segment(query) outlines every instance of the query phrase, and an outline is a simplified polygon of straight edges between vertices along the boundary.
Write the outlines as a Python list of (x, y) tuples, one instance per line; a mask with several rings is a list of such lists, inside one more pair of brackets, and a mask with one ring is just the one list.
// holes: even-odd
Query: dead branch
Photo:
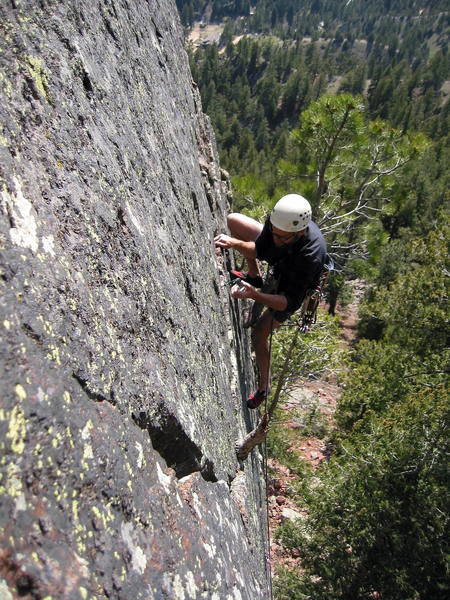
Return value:
[(255, 429), (250, 432), (244, 439), (236, 443), (236, 451), (238, 459), (245, 460), (253, 448), (262, 443), (266, 439), (269, 423), (269, 418), (268, 413), (265, 413), (259, 421)]
[(236, 452), (239, 459), (244, 460), (255, 446), (259, 445), (266, 439), (269, 423), (272, 417), (276, 407), (287, 378), (290, 360), (301, 329), (297, 327), (284, 361), (282, 369), (278, 379), (278, 384), (275, 393), (268, 410), (259, 421), (255, 429), (250, 432), (243, 440), (236, 443)]

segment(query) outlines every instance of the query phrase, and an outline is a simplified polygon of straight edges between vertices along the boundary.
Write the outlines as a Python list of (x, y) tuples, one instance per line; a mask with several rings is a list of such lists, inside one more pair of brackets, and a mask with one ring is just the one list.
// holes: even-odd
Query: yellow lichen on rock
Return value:
[(18, 454), (22, 454), (25, 447), (26, 425), (24, 411), (16, 404), (11, 413), (8, 430), (6, 437), (11, 440), (11, 448), (14, 453)]
[(23, 486), (22, 482), (19, 478), (20, 473), (18, 467), (14, 463), (10, 463), (7, 468), (6, 476), (6, 480), (4, 485), (0, 486), (0, 495), (6, 494), (12, 498), (16, 498), (23, 493)]
[(26, 394), (25, 390), (22, 385), (18, 384), (15, 387), (15, 392), (20, 402), (26, 399)]

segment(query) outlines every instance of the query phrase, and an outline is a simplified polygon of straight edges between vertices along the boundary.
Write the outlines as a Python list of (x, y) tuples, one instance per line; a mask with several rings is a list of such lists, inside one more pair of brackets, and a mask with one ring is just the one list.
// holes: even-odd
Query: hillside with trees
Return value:
[[(344, 386), (328, 441), (334, 452), (311, 477), (302, 470), (304, 485), (291, 491), (294, 499), (309, 514), (305, 522), (283, 526), (279, 535), (286, 547), (296, 548), (302, 556), (301, 570), (280, 570), (275, 581), (278, 600), (443, 600), (450, 595), (449, 538), (450, 505), (448, 376), (449, 372), (449, 178), (450, 13), (447, 1), (387, 0), (377, 3), (366, 0), (259, 0), (177, 0), (186, 28), (196, 22), (221, 24), (221, 42), (190, 47), (191, 68), (217, 136), (222, 164), (231, 174), (235, 208), (260, 219), (281, 195), (295, 190), (309, 198), (339, 269), (330, 281), (328, 300), (331, 314), (345, 296), (348, 279), (362, 278), (367, 292), (360, 306), (358, 338), (348, 363), (340, 365)], [(298, 359), (298, 374), (306, 377), (311, 365), (303, 367)], [(320, 353), (313, 367), (320, 371)], [(275, 354), (283, 354), (280, 341)]]
[[(268, 11), (269, 2), (257, 3), (251, 19), (229, 19), (225, 24), (220, 44), (198, 49), (190, 58), (193, 75), (201, 90), (205, 110), (212, 117), (222, 154), (222, 163), (234, 173), (252, 171), (260, 173), (264, 163), (282, 157), (289, 129), (295, 125), (300, 112), (324, 93), (346, 92), (365, 96), (369, 117), (386, 119), (404, 132), (420, 129), (435, 140), (448, 135), (448, 96), (450, 92), (450, 58), (448, 52), (450, 14), (439, 10), (444, 4), (429, 9), (419, 17), (413, 17), (408, 10), (406, 16), (388, 16), (370, 8), (373, 2), (361, 8), (361, 2), (351, 2), (345, 10), (352, 8), (353, 19), (336, 20), (343, 2), (322, 3), (335, 7), (336, 15), (331, 9), (326, 12), (332, 14), (328, 21), (325, 15), (307, 11), (308, 18), (316, 14), (314, 25), (290, 37), (288, 26), (280, 31), (275, 27), (270, 28), (270, 18), (259, 32), (252, 21), (265, 6)], [(358, 7), (364, 15), (364, 22), (357, 21)], [(276, 11), (280, 11), (283, 4), (276, 2)]]

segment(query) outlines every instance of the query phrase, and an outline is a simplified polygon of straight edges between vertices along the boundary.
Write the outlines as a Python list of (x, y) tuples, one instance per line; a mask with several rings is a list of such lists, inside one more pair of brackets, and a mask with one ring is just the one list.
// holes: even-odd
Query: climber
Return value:
[[(272, 331), (278, 327), (300, 308), (306, 292), (317, 284), (327, 256), (326, 243), (319, 228), (311, 219), (311, 206), (305, 198), (297, 194), (288, 194), (280, 199), (275, 205), (264, 225), (249, 217), (238, 213), (233, 213), (228, 216), (227, 222), (231, 235), (220, 234), (215, 237), (215, 245), (221, 248), (237, 250), (247, 261), (248, 273), (232, 271), (231, 274), (238, 282), (231, 290), (232, 297), (240, 299), (247, 298), (267, 307), (253, 328), (252, 340), (259, 377), (257, 391), (249, 396), (247, 403), (248, 408), (256, 408), (265, 400), (268, 393), (270, 374), (269, 337)], [(272, 267), (277, 286), (273, 293), (266, 293), (256, 289), (262, 287), (263, 283), (257, 259), (265, 261)]]

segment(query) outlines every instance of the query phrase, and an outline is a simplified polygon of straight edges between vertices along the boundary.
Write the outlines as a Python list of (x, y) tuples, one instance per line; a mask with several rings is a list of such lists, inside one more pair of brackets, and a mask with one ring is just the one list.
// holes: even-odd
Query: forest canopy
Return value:
[[(342, 365), (345, 384), (328, 442), (334, 448), (332, 459), (296, 492), (296, 501), (310, 516), (300, 524), (282, 527), (279, 535), (286, 547), (296, 548), (302, 555), (302, 569), (278, 572), (275, 589), (278, 600), (369, 600), (444, 600), (450, 595), (450, 505), (448, 376), (450, 371), (449, 282), (449, 186), (450, 10), (446, 1), (384, 0), (303, 0), (176, 0), (187, 32), (195, 22), (205, 28), (212, 23), (221, 24), (221, 41), (189, 46), (191, 69), (217, 136), (222, 166), (231, 172), (235, 209), (260, 219), (282, 194), (297, 191), (311, 200), (315, 219), (322, 228), (340, 271), (330, 279), (328, 299), (333, 310), (349, 279), (360, 278), (367, 292), (360, 306), (358, 342), (352, 351), (350, 365)], [(314, 356), (314, 369), (320, 369), (320, 353)]]

